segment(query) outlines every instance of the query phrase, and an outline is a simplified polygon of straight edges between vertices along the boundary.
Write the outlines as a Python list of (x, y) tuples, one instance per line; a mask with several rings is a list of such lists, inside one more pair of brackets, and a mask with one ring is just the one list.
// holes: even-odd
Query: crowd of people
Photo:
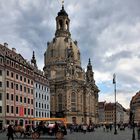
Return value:
[[(82, 123), (84, 124), (68, 124), (70, 125), (66, 128), (70, 130), (70, 133), (77, 132), (83, 132), (85, 134), (87, 132), (94, 132), (96, 128), (99, 128), (100, 127), (103, 132), (111, 132), (113, 128), (114, 130), (114, 125), (112, 124), (108, 124), (96, 125), (92, 123), (88, 124), (86, 123)], [(58, 124), (56, 121), (51, 127), (51, 124), (47, 123), (45, 123), (41, 121), (36, 128), (40, 129), (38, 130), (43, 130), (44, 134), (45, 132), (46, 131), (53, 130), (55, 134), (57, 132), (59, 128), (64, 129), (66, 133), (67, 133), (65, 125), (61, 124)], [(8, 140), (14, 140), (15, 128), (16, 126), (17, 128), (17, 125), (9, 124), (7, 128), (6, 128)], [(123, 124), (123, 123), (121, 124), (117, 124), (116, 127), (118, 130), (125, 130), (126, 127), (130, 129), (134, 128), (132, 126), (128, 124)], [(25, 128), (24, 134), (28, 133), (32, 131), (34, 130), (32, 129), (36, 129), (32, 126), (34, 125), (27, 125)], [(138, 128), (139, 132), (140, 130), (140, 123), (134, 126), (134, 127)], [(52, 129), (49, 128), (53, 127), (52, 128)], [(122, 129), (123, 128), (125, 129)]]
[(68, 128), (70, 129), (70, 133), (75, 132), (83, 132), (84, 133), (89, 132), (93, 132), (95, 127), (97, 127), (95, 125), (91, 123), (91, 124), (84, 123), (82, 124), (70, 124)]

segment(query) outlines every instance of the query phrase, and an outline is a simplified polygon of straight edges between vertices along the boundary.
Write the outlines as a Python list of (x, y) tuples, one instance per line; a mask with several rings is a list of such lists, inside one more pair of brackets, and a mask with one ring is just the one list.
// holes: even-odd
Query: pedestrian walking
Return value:
[(14, 140), (13, 134), (14, 132), (14, 130), (11, 124), (8, 126), (8, 130), (7, 137), (8, 135), (8, 140), (10, 140), (10, 138), (13, 140)]
[(83, 126), (83, 133), (85, 134), (87, 131), (87, 124), (85, 124), (87, 123), (83, 124), (82, 128)]
[(103, 124), (103, 130), (105, 133), (106, 128), (105, 124), (104, 126)]

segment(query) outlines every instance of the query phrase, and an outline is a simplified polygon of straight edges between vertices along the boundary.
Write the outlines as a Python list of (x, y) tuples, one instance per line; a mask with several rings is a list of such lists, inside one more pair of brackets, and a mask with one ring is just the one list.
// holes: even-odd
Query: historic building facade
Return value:
[[(130, 114), (132, 114), (132, 112), (134, 116), (132, 117), (134, 117), (134, 121), (137, 123), (139, 123), (140, 121), (140, 91), (138, 91), (132, 98), (130, 104)], [(132, 119), (131, 117), (133, 116), (130, 115), (130, 119), (132, 122), (131, 118)]]
[(50, 84), (51, 106), (51, 116), (54, 117), (66, 117), (67, 121), (70, 123), (81, 123), (85, 121), (88, 122), (86, 123), (93, 121), (91, 122), (97, 123), (98, 121), (98, 94), (99, 90), (95, 83), (94, 76), (94, 72), (93, 72), (91, 63), (89, 58), (89, 60), (86, 73), (82, 68), (81, 65), (80, 52), (77, 41), (73, 41), (71, 37), (70, 28), (70, 20), (64, 8), (64, 6), (62, 6), (62, 8), (58, 14), (56, 18), (56, 29), (55, 36), (52, 41), (47, 44), (48, 46), (45, 53), (44, 54), (44, 61), (45, 65), (44, 67), (44, 71), (49, 80)]
[(43, 72), (44, 71), (38, 70), (37, 66), (34, 51), (33, 53), (33, 57), (32, 55), (31, 63), (34, 67), (34, 113), (35, 111), (34, 117), (39, 118), (47, 117), (48, 119), (50, 116), (50, 94), (49, 83)]
[[(51, 103), (50, 102), (50, 97), (48, 97), (49, 100), (47, 101), (47, 96), (49, 96), (49, 86), (48, 82), (46, 78), (34, 65), (26, 61), (20, 54), (16, 53), (16, 49), (15, 48), (9, 49), (7, 43), (3, 43), (5, 44), (3, 45), (0, 44), (0, 125), (3, 125), (11, 123), (24, 125), (27, 123), (33, 123), (28, 119), (35, 117), (35, 111), (36, 107), (35, 106), (36, 98), (36, 94), (38, 86), (40, 86), (39, 93), (40, 91), (41, 98), (39, 101), (45, 104), (41, 105), (41, 111), (39, 110), (41, 113), (40, 117), (44, 116), (45, 118), (44, 112), (47, 113), (48, 111), (48, 117), (50, 111), (49, 106), (47, 110), (47, 104)], [(45, 105), (46, 103), (46, 107), (45, 109)]]
[[(104, 124), (104, 123), (113, 124), (115, 121), (115, 103), (108, 103), (104, 101), (105, 102), (99, 102), (99, 123)], [(129, 123), (129, 111), (124, 108), (120, 103), (116, 102), (116, 122), (117, 124), (122, 123)]]
[(105, 106), (106, 102), (105, 101), (103, 102), (98, 102), (98, 106), (99, 110), (98, 109), (99, 119), (99, 123), (101, 124), (105, 123)]

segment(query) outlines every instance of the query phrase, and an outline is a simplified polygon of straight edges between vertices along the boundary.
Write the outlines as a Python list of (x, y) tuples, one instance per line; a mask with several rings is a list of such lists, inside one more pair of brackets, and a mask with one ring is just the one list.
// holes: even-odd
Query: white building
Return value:
[(34, 78), (35, 76), (34, 83), (34, 110), (35, 108), (34, 113), (35, 111), (34, 117), (37, 118), (47, 118), (45, 117), (49, 118), (50, 116), (50, 92), (49, 83), (46, 77), (42, 71), (38, 70), (36, 63), (35, 56), (34, 57), (34, 53), (33, 51), (33, 56), (31, 62), (33, 66), (34, 64), (35, 69), (34, 70)]

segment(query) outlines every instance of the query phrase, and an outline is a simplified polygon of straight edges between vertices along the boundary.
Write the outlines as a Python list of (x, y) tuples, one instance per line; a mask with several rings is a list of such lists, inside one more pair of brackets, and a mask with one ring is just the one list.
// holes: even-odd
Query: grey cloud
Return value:
[(120, 52), (115, 54), (110, 56), (111, 57), (107, 57), (105, 61), (106, 61), (106, 63), (114, 61), (113, 62), (119, 61), (117, 60), (124, 58), (122, 59), (129, 58), (131, 59), (133, 56), (133, 52), (129, 51), (122, 51)]
[[(136, 68), (130, 73), (125, 73), (122, 71), (116, 71), (118, 67), (118, 61), (126, 58), (131, 60), (135, 57), (140, 58), (139, 49), (134, 46), (140, 46), (139, 38), (140, 34), (139, 30), (140, 16), (140, 8), (139, 10), (140, 0), (133, 0), (91, 0), (87, 1), (83, 0), (79, 1), (72, 0), (70, 1), (65, 1), (65, 9), (69, 15), (71, 21), (70, 26), (70, 30), (72, 35), (72, 39), (78, 41), (78, 45), (80, 49), (81, 53), (81, 57), (82, 67), (86, 68), (88, 62), (89, 56), (93, 65), (93, 69), (101, 73), (111, 73), (117, 72), (120, 78), (119, 80), (120, 84), (120, 92), (129, 85), (132, 89), (137, 90), (139, 86), (139, 83), (134, 75), (138, 75), (140, 69)], [(1, 0), (0, 5), (0, 31), (2, 35), (0, 37), (0, 43), (8, 42), (10, 46), (22, 51), (20, 52), (23, 56), (25, 55), (30, 61), (32, 54), (33, 49), (36, 53), (37, 60), (40, 69), (41, 67), (42, 69), (44, 60), (43, 61), (44, 52), (46, 49), (48, 41), (51, 41), (54, 36), (55, 30), (55, 18), (57, 14), (61, 7), (59, 0), (54, 1), (50, 0), (39, 0), (33, 1), (29, 0), (27, 1), (11, 0), (7, 3), (5, 0)], [(26, 48), (30, 48), (25, 50), (28, 52), (30, 49), (30, 53), (22, 52), (25, 47)], [(111, 55), (107, 56), (105, 54), (111, 52)], [(124, 46), (130, 46), (128, 47), (128, 48)], [(132, 47), (135, 49), (129, 48)]]

